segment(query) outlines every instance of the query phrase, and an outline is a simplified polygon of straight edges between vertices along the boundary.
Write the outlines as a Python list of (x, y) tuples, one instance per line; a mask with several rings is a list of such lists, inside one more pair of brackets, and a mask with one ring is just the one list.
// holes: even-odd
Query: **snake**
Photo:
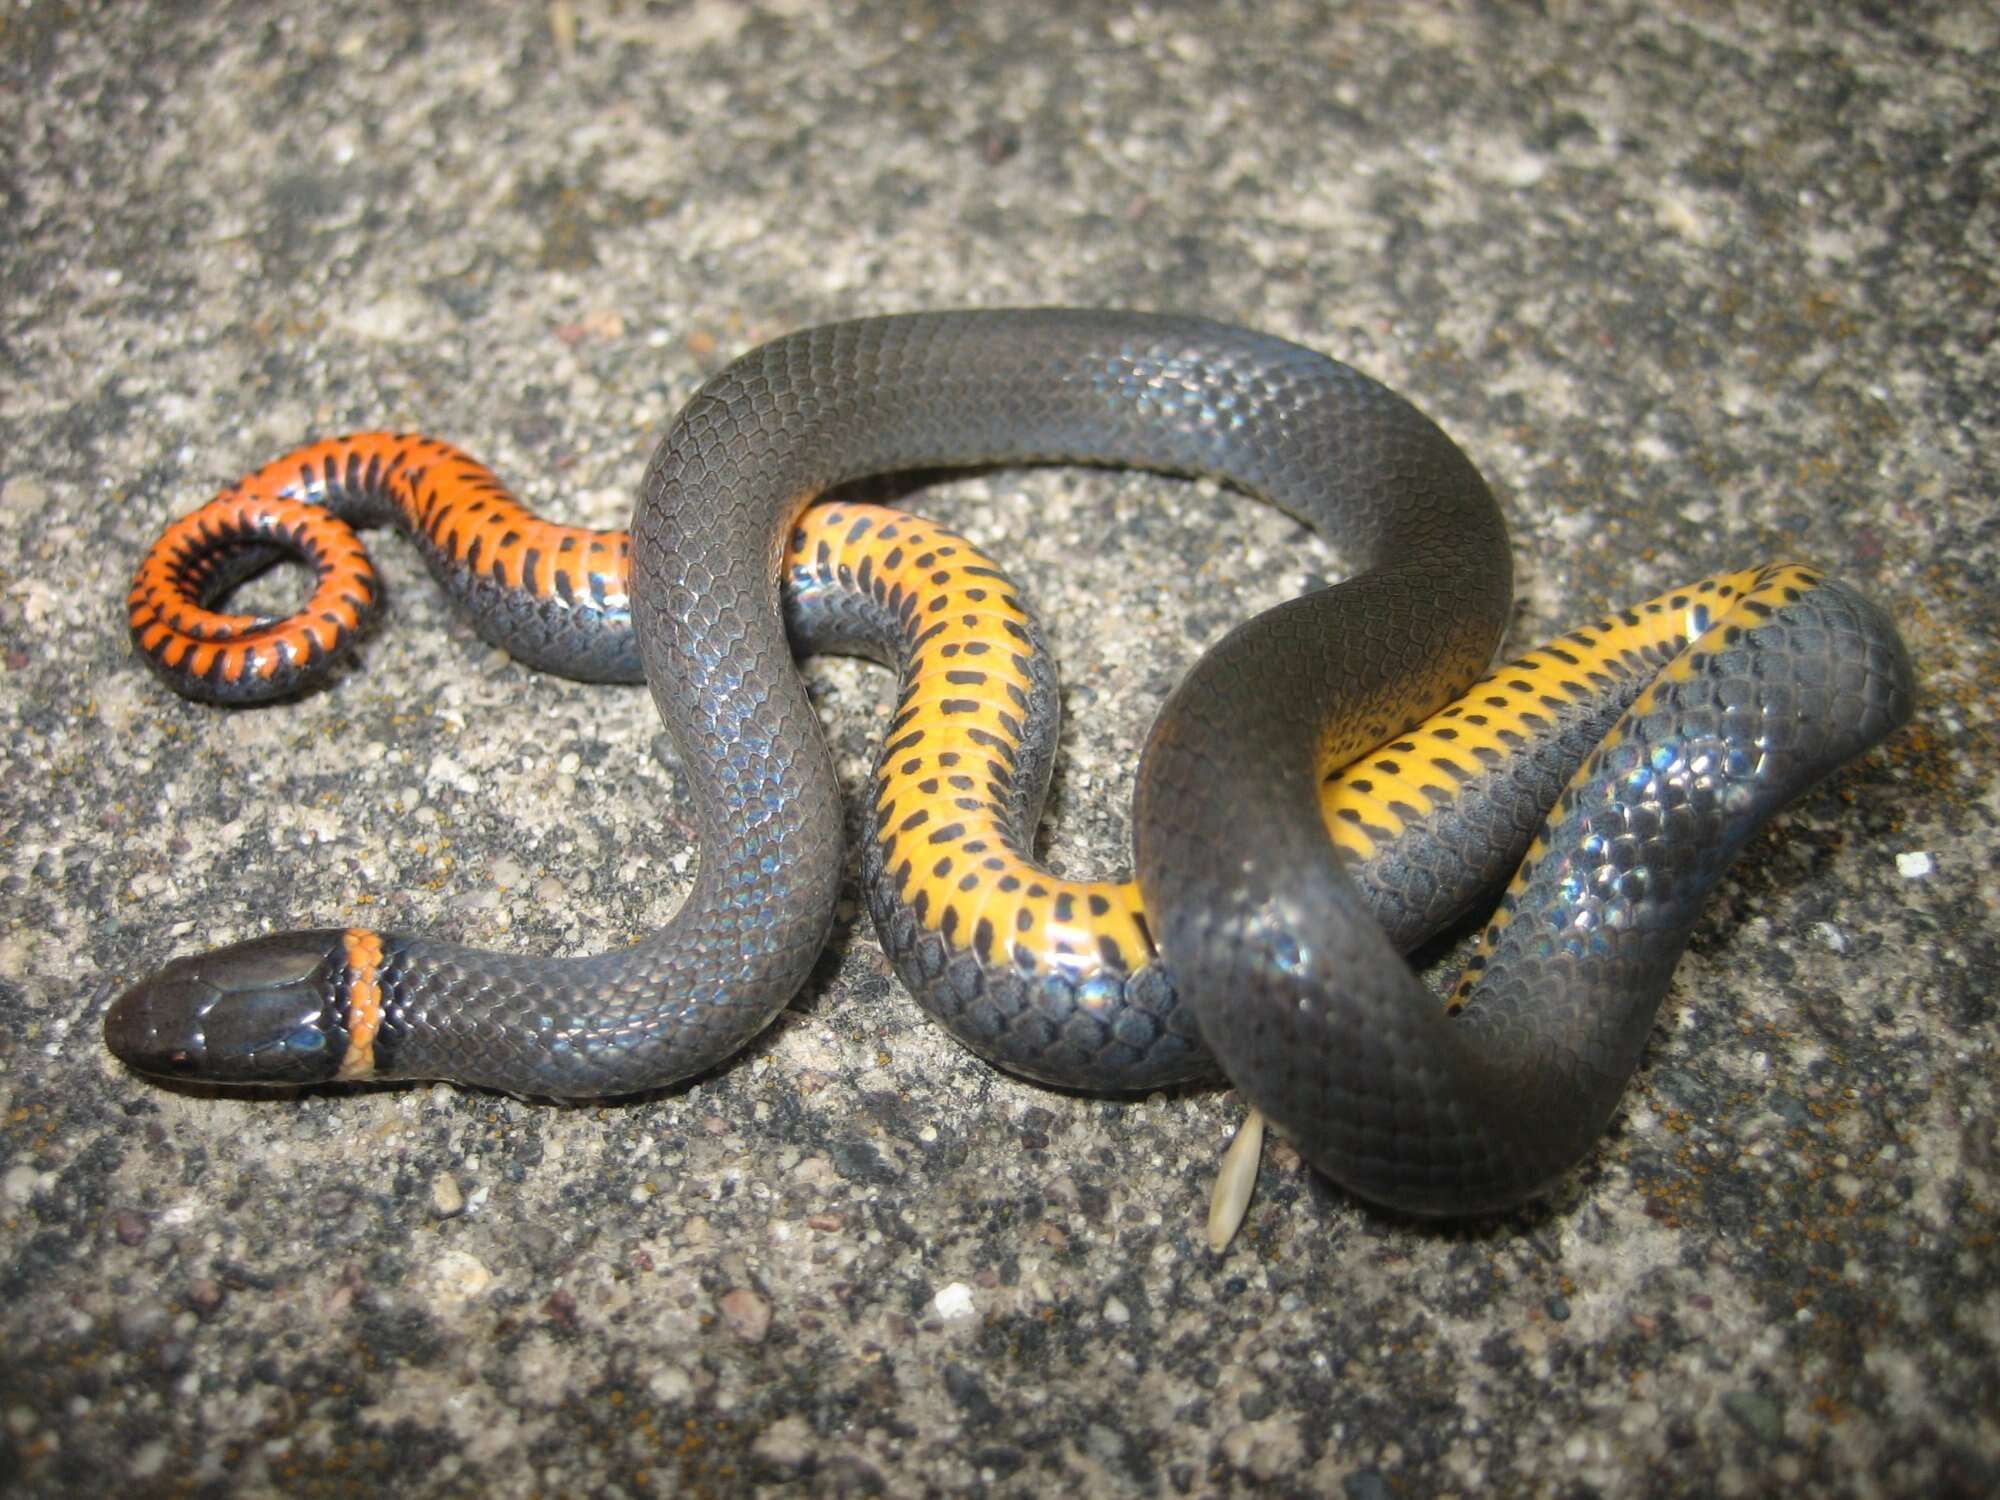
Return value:
[[(840, 794), (785, 631), (889, 658), (904, 678), (869, 808), (861, 871), (884, 947), (926, 1008), (995, 1061), (1046, 1081), (1119, 1091), (1220, 1072), (1322, 1172), (1366, 1200), (1423, 1216), (1495, 1212), (1547, 1192), (1591, 1150), (1622, 1097), (1706, 894), (1750, 835), (1795, 796), (1888, 735), (1914, 708), (1911, 662), (1888, 616), (1851, 588), (1789, 562), (1721, 576), (1603, 619), (1487, 674), (1512, 606), (1510, 549), (1498, 507), (1471, 460), (1413, 404), (1344, 363), (1284, 339), (1189, 316), (1054, 307), (905, 314), (811, 327), (753, 349), (706, 382), (667, 431), (646, 471), (629, 537), (537, 522), (473, 461), (433, 440), (379, 433), (282, 462), (173, 528), (141, 569), (128, 605), (139, 654), (181, 691), (234, 703), (308, 687), (348, 649), (377, 595), (345, 524), (399, 523), (482, 634), (532, 664), (588, 678), (644, 679), (674, 742), (702, 853), (693, 886), (673, 920), (627, 948), (563, 959), (486, 952), (419, 935), (339, 927), (273, 935), (174, 960), (117, 997), (105, 1018), (110, 1050), (144, 1074), (245, 1084), (426, 1076), (556, 1098), (654, 1089), (715, 1066), (761, 1030), (800, 987), (825, 942), (843, 869)], [(983, 553), (914, 519), (812, 506), (844, 482), (881, 473), (1031, 463), (1113, 465), (1214, 478), (1272, 503), (1340, 544), (1355, 571), (1237, 625), (1168, 696), (1141, 755), (1133, 808), (1135, 883), (1060, 883), (1029, 858), (1057, 715), (1054, 675), (1018, 591)], [(222, 594), (281, 551), (304, 557), (320, 576), (313, 602), (289, 622), (211, 613)], [(1505, 886), (1461, 978), (1441, 1005), (1401, 955)]]

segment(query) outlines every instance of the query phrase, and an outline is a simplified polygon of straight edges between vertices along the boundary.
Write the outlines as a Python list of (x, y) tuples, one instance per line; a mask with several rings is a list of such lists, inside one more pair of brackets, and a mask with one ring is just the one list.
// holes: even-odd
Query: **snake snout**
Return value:
[(134, 1070), (157, 1077), (198, 1077), (208, 1082), (244, 1084), (303, 1084), (334, 1079), (342, 1056), (335, 1023), (341, 1013), (336, 991), (344, 965), (339, 931), (275, 934), (197, 956), (176, 959), (120, 995), (107, 1012), (104, 1035), (111, 1051)]

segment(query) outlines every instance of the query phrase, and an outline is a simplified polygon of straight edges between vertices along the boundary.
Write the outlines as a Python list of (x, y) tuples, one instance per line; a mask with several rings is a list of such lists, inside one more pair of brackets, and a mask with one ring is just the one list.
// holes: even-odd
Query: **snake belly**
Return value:
[[(1295, 1135), (1307, 1157), (1362, 1194), (1422, 1212), (1495, 1207), (1538, 1191), (1594, 1141), (1632, 1065), (1700, 896), (1750, 825), (1908, 713), (1908, 666), (1892, 630), (1863, 603), (1802, 573), (1770, 584), (1751, 612), (1752, 648), (1684, 652), (1640, 699), (1582, 778), (1643, 743), (1652, 761), (1732, 713), (1772, 657), (1793, 667), (1797, 713), (1782, 778), (1760, 760), (1727, 789), (1669, 793), (1721, 812), (1696, 828), (1695, 857), (1669, 837), (1647, 848), (1698, 879), (1656, 880), (1641, 955), (1559, 963), (1562, 1001), (1545, 1016), (1506, 1001), (1503, 926), (1532, 949), (1575, 911), (1570, 880), (1553, 900), (1513, 890), (1476, 966), (1493, 970), (1455, 1021), (1423, 999), (1352, 877), (1355, 864), (1314, 815), (1322, 766), (1401, 736), (1479, 671), (1504, 624), (1509, 592), (1504, 530), (1478, 473), (1425, 417), (1367, 377), (1294, 344), (1199, 319), (1045, 310), (915, 315), (814, 328), (753, 350), (695, 396), (649, 467), (632, 538), (630, 603), (643, 671), (680, 752), (704, 851), (694, 890), (675, 921), (632, 948), (582, 959), (533, 960), (378, 933), (291, 933), (182, 963), (120, 999), (106, 1030), (141, 1067), (138, 1012), (168, 1010), (216, 984), (268, 994), (342, 994), (388, 1076), (439, 1076), (545, 1095), (601, 1095), (657, 1086), (719, 1062), (762, 1027), (801, 982), (824, 938), (840, 868), (838, 799), (823, 742), (792, 666), (772, 587), (783, 541), (804, 505), (843, 480), (896, 469), (1071, 460), (1213, 475), (1267, 498), (1341, 540), (1361, 566), (1354, 580), (1262, 615), (1221, 643), (1169, 703), (1141, 765), (1137, 822), (1140, 882), (1180, 989), (1239, 1088)], [(868, 860), (871, 896), (896, 886), (884, 943), (963, 1035), (992, 1030), (994, 986), (951, 972), (921, 920), (898, 940), (891, 923), (927, 898), (911, 862), (887, 857), (905, 834), (879, 795)], [(1171, 1037), (1171, 1065), (1134, 1068), (1131, 1036), (1086, 1024), (1062, 1033), (1060, 1065), (1010, 1064), (1057, 1080), (1126, 1088), (1199, 1067), (1206, 1057), (1170, 1004), (1143, 1024)], [(493, 522), (491, 567), (454, 590), (472, 601), (517, 574), (560, 594), (548, 550)], [(1391, 854), (1391, 885), (1436, 906), (1434, 883)], [(1728, 739), (1701, 742), (1697, 771), (1743, 755)], [(214, 677), (241, 677), (245, 658), (195, 651)], [(1359, 983), (1328, 978), (1335, 955), (1366, 964)], [(1650, 867), (1619, 857), (1624, 890), (1645, 886)], [(1551, 863), (1532, 854), (1517, 885), (1533, 892)], [(884, 759), (928, 753), (892, 735)], [(1571, 720), (1524, 710), (1530, 732)], [(1575, 826), (1572, 786), (1551, 829)], [(1026, 804), (1019, 779), (987, 798)], [(1078, 1018), (1097, 1021), (1097, 995), (1079, 994)], [(1491, 884), (1495, 870), (1474, 867), (1460, 884)], [(1581, 1084), (1582, 1105), (1545, 1107)]]

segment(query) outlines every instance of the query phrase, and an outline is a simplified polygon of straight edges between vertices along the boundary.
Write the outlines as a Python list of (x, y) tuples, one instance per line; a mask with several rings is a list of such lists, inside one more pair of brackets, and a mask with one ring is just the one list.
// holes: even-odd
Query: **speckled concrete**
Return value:
[[(1289, 0), (1198, 8), (872, 6), (576, 4), (574, 51), (561, 56), (544, 6), (30, 4), (0, 13), (0, 891), (0, 1486), (26, 1494), (426, 1494), (1233, 1495), (1975, 1495), (2000, 1487), (2000, 1270), (1996, 1270), (1995, 911), (1996, 227), (1998, 24), (1983, 6), (1320, 6)], [(246, 1099), (148, 1086), (105, 1056), (97, 1026), (115, 988), (176, 950), (301, 922), (393, 922), (521, 948), (586, 951), (668, 916), (694, 859), (643, 692), (544, 681), (475, 644), (394, 539), (379, 542), (392, 613), (333, 689), (279, 708), (231, 714), (175, 702), (134, 663), (121, 622), (126, 575), (161, 523), (306, 436), (387, 424), (423, 427), (478, 451), (549, 512), (618, 523), (653, 439), (702, 376), (765, 335), (863, 311), (1033, 301), (1184, 307), (1271, 329), (1353, 359), (1431, 410), (1485, 468), (1514, 524), (1520, 640), (1726, 563), (1808, 555), (1892, 605), (1923, 675), (1918, 722), (1760, 837), (1713, 901), (1617, 1128), (1549, 1204), (1443, 1232), (1364, 1210), (1275, 1153), (1239, 1246), (1217, 1260), (1200, 1245), (1201, 1195), (1234, 1101), (1206, 1092), (1122, 1103), (1052, 1093), (994, 1074), (923, 1021), (852, 914), (814, 984), (745, 1058), (692, 1086), (612, 1108), (556, 1108), (426, 1086)], [(1135, 749), (1163, 689), (1228, 621), (1335, 569), (1338, 559), (1251, 502), (1146, 476), (998, 472), (942, 487), (923, 503), (1009, 558), (1053, 629), (1069, 717), (1048, 848), (1067, 869), (1118, 867)], [(887, 707), (882, 673), (826, 661), (809, 669), (847, 780), (858, 787)]]

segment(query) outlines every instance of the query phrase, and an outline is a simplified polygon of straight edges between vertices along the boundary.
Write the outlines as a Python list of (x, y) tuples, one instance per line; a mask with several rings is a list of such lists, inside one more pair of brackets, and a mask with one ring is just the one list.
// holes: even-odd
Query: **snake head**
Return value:
[(345, 1049), (345, 1005), (340, 997), (346, 966), (343, 932), (329, 929), (276, 934), (172, 961), (119, 996), (106, 1014), (105, 1035), (110, 1051), (135, 1070), (150, 1076), (226, 1084), (308, 1084), (337, 1078)]

